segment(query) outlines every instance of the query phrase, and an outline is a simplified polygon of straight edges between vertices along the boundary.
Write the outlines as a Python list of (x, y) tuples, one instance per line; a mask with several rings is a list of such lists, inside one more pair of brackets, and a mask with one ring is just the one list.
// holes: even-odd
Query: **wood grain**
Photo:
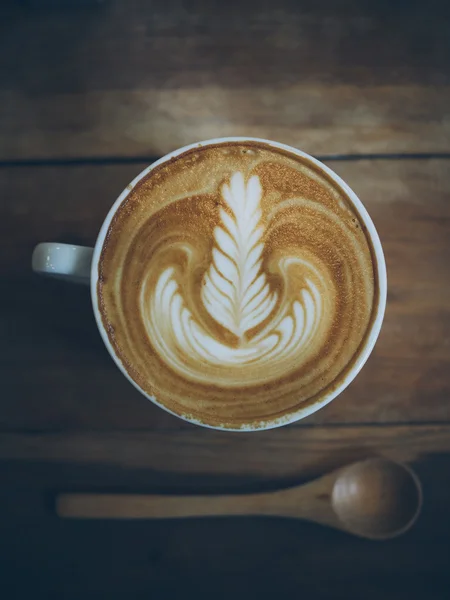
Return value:
[(160, 155), (190, 142), (226, 135), (253, 135), (290, 143), (312, 153), (423, 152), (449, 152), (450, 128), (448, 116), (450, 43), (448, 33), (449, 7), (446, 1), (434, 2), (432, 9), (414, 1), (403, 11), (404, 3), (333, 1), (306, 4), (288, 0), (275, 3), (233, 2), (175, 2), (135, 0), (120, 0), (65, 14), (50, 10), (37, 12), (15, 3), (1, 9), (0, 62), (0, 160), (54, 157)]
[(450, 582), (448, 574), (448, 529), (433, 528), (429, 519), (425, 519), (404, 538), (382, 543), (355, 539), (350, 536), (313, 525), (288, 520), (268, 519), (224, 519), (134, 523), (106, 522), (97, 523), (81, 521), (59, 522), (49, 516), (38, 519), (28, 517), (5, 524), (0, 552), (3, 569), (2, 584), (19, 599), (29, 597), (38, 590), (48, 598), (73, 600), (98, 598), (106, 592), (109, 600), (132, 598), (142, 600), (149, 597), (168, 599), (184, 596), (205, 600), (213, 595), (218, 600), (253, 598), (292, 597), (294, 593), (316, 600), (331, 599), (360, 600), (362, 590), (366, 599), (410, 600), (414, 599), (445, 600)]
[[(134, 477), (134, 485), (148, 491), (164, 490), (170, 492), (193, 489), (219, 484), (230, 488), (256, 486), (272, 488), (318, 476), (355, 461), (378, 455), (399, 462), (411, 462), (426, 458), (430, 454), (450, 454), (450, 425), (381, 426), (366, 425), (362, 426), (308, 427), (300, 429), (291, 427), (253, 434), (237, 434), (194, 428), (184, 431), (137, 432), (35, 433), (4, 433), (0, 435), (0, 462), (58, 465), (61, 473), (72, 467), (86, 467), (86, 483), (95, 488), (111, 485), (131, 487)], [(102, 469), (116, 474), (103, 480), (91, 475)]]
[[(8, 168), (0, 170), (0, 230), (3, 250), (0, 254), (0, 275), (9, 292), (0, 296), (0, 324), (3, 397), (0, 424), (1, 430), (146, 429), (190, 429), (188, 425), (152, 405), (129, 385), (110, 360), (97, 332), (87, 289), (32, 276), (30, 266), (31, 249), (38, 241), (64, 241), (93, 244), (100, 225), (113, 200), (142, 167), (138, 165), (39, 167), (26, 169)], [(338, 400), (301, 423), (387, 423), (448, 422), (450, 418), (450, 379), (448, 369), (450, 358), (450, 317), (448, 299), (450, 295), (450, 160), (369, 161), (329, 163), (359, 194), (375, 221), (385, 250), (389, 282), (388, 306), (382, 332), (372, 357), (353, 383)]]

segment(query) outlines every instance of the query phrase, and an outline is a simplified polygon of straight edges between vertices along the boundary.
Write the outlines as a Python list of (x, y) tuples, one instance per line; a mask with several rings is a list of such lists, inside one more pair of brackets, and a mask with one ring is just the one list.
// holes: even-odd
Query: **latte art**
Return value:
[(268, 420), (279, 419), (323, 396), (350, 367), (364, 341), (376, 299), (376, 281), (369, 244), (355, 210), (342, 191), (318, 169), (296, 157), (262, 144), (231, 143), (190, 151), (150, 172), (133, 190), (119, 208), (111, 224), (100, 259), (98, 290), (103, 321), (112, 345), (129, 374), (145, 392), (167, 408), (191, 420), (224, 427), (263, 426)]
[[(258, 176), (253, 176), (246, 183), (242, 173), (235, 173), (222, 190), (225, 207), (220, 208), (220, 225), (215, 228), (211, 264), (204, 276), (201, 297), (205, 309), (213, 319), (237, 338), (226, 344), (204, 324), (196, 320), (180, 292), (174, 268), (170, 266), (162, 272), (148, 304), (144, 285), (141, 296), (141, 309), (148, 334), (159, 354), (174, 369), (199, 382), (216, 383), (237, 388), (250, 383), (262, 383), (284, 375), (292, 368), (292, 356), (296, 357), (296, 369), (308, 356), (308, 348), (314, 347), (314, 338), (321, 322), (325, 327), (331, 318), (322, 314), (322, 295), (326, 293), (325, 282), (313, 265), (295, 256), (287, 256), (280, 260), (280, 272), (284, 281), (284, 294), (279, 299), (277, 292), (272, 292), (262, 269), (263, 233), (261, 203), (262, 189)], [(304, 287), (287, 294), (290, 268), (295, 266), (321, 283), (321, 290), (305, 275)], [(191, 249), (186, 245), (185, 251), (188, 256)], [(260, 333), (250, 334), (260, 326)], [(254, 367), (261, 367), (261, 372), (256, 371)]]

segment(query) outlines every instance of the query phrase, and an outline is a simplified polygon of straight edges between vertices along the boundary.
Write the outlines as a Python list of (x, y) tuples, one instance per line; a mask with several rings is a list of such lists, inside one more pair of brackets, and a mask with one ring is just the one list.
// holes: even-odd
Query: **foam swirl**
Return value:
[(360, 347), (370, 321), (374, 300), (374, 277), (369, 244), (355, 214), (342, 192), (334, 189), (322, 174), (294, 159), (260, 147), (252, 147), (250, 156), (243, 156), (241, 144), (236, 148), (203, 149), (149, 176), (118, 210), (102, 253), (99, 282), (100, 308), (111, 342), (130, 375), (150, 395), (175, 412), (209, 424), (235, 428), (261, 423), (288, 413), (322, 395), (348, 367)]

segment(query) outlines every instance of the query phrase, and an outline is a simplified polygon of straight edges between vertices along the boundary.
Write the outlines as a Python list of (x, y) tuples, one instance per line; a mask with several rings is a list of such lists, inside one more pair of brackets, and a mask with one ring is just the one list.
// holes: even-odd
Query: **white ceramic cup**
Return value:
[(111, 222), (118, 208), (138, 182), (156, 167), (190, 149), (228, 142), (261, 142), (286, 151), (305, 159), (322, 170), (344, 191), (353, 203), (365, 226), (374, 251), (374, 267), (377, 273), (379, 296), (375, 315), (372, 321), (365, 343), (353, 365), (340, 384), (312, 405), (301, 407), (288, 415), (266, 422), (262, 425), (241, 427), (236, 431), (251, 431), (274, 428), (299, 420), (315, 412), (333, 400), (352, 382), (367, 360), (378, 338), (384, 315), (386, 303), (387, 283), (385, 259), (379, 237), (372, 221), (361, 201), (345, 182), (329, 168), (309, 155), (295, 148), (279, 143), (263, 139), (242, 137), (229, 137), (209, 140), (183, 147), (165, 156), (143, 170), (123, 191), (112, 206), (101, 228), (94, 248), (58, 243), (40, 243), (34, 250), (32, 258), (32, 268), (36, 273), (80, 283), (90, 284), (93, 308), (98, 328), (105, 344), (115, 363), (129, 381), (147, 398), (165, 410), (185, 420), (214, 429), (225, 429), (221, 427), (213, 427), (204, 423), (189, 419), (182, 415), (173, 412), (149, 395), (131, 378), (113, 349), (103, 325), (98, 305), (97, 289), (99, 260), (106, 235)]

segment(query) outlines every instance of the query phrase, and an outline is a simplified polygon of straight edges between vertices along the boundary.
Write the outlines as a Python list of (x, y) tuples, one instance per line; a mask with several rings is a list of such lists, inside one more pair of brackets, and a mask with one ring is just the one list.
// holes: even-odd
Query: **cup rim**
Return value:
[[(95, 245), (92, 259), (90, 283), (92, 304), (97, 325), (104, 343), (116, 365), (131, 384), (149, 400), (167, 412), (183, 420), (209, 429), (233, 432), (245, 432), (269, 430), (296, 422), (316, 412), (334, 400), (351, 384), (368, 359), (379, 336), (385, 312), (387, 293), (387, 276), (385, 259), (378, 233), (373, 222), (364, 205), (356, 194), (342, 178), (326, 165), (306, 152), (285, 144), (262, 138), (238, 136), (209, 139), (184, 146), (167, 154), (145, 168), (128, 184), (112, 205), (100, 229)], [(304, 159), (321, 170), (337, 184), (349, 198), (357, 211), (366, 228), (374, 254), (379, 296), (375, 315), (370, 324), (363, 346), (340, 383), (321, 398), (304, 407), (300, 407), (285, 415), (258, 423), (244, 424), (239, 427), (229, 427), (225, 425), (213, 425), (173, 411), (143, 390), (129, 374), (110, 342), (104, 326), (98, 304), (97, 286), (98, 282), (98, 265), (106, 236), (112, 220), (119, 207), (141, 179), (147, 175), (158, 166), (190, 150), (231, 142), (251, 142), (262, 143), (298, 156)]]

